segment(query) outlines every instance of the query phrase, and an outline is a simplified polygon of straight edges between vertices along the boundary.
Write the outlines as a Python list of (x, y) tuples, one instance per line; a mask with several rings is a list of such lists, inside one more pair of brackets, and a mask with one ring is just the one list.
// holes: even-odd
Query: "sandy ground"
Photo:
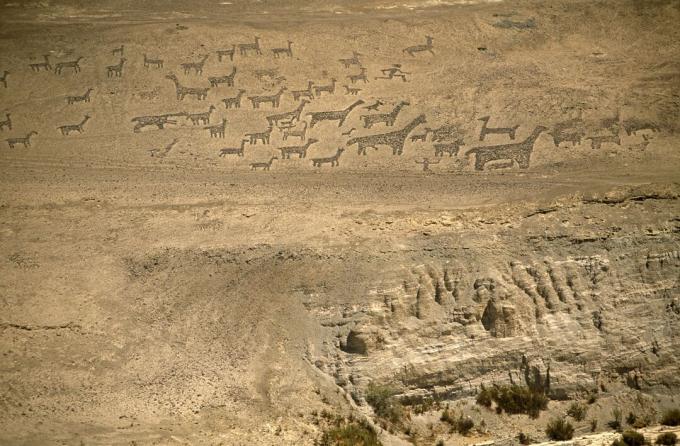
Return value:
[[(677, 137), (680, 85), (677, 2), (604, 2), (506, 2), (467, 5), (366, 2), (290, 4), (266, 2), (195, 6), (103, 1), (86, 4), (61, 2), (4, 3), (0, 44), (0, 72), (8, 69), (8, 88), (0, 87), (0, 119), (10, 112), (14, 128), (1, 130), (2, 140), (37, 131), (30, 147), (0, 148), (0, 443), (9, 445), (80, 444), (312, 444), (320, 434), (316, 412), (372, 414), (366, 406), (358, 407), (337, 379), (317, 362), (336, 360), (360, 375), (362, 363), (337, 350), (337, 333), (322, 322), (363, 308), (372, 290), (401, 268), (473, 255), (475, 264), (492, 264), (501, 257), (598, 255), (614, 249), (621, 253), (678, 252), (680, 156)], [(267, 129), (266, 115), (293, 110), (297, 104), (287, 91), (278, 110), (254, 110), (245, 98), (241, 109), (227, 111), (220, 100), (243, 88), (251, 95), (306, 88), (308, 79), (322, 85), (339, 78), (338, 91), (313, 100), (306, 111), (340, 110), (357, 99), (341, 89), (355, 69), (344, 69), (337, 59), (349, 57), (359, 50), (371, 77), (358, 96), (368, 105), (381, 99), (384, 114), (402, 100), (410, 102), (393, 125), (396, 131), (423, 113), (430, 128), (457, 124), (466, 145), (425, 172), (416, 161), (433, 157), (433, 142), (406, 141), (402, 157), (385, 147), (360, 155), (341, 133), (355, 127), (352, 137), (387, 131), (382, 123), (366, 130), (355, 111), (341, 128), (326, 122), (309, 129), (308, 137), (320, 140), (304, 159), (276, 160), (269, 171), (250, 171), (250, 163), (264, 161), (290, 142), (275, 128), (270, 144), (247, 145), (245, 157), (219, 157), (219, 148), (237, 146), (245, 133)], [(506, 135), (491, 135), (480, 144), (478, 117), (489, 114), (495, 127), (518, 125), (517, 141), (523, 141), (535, 127), (581, 116), (590, 136), (603, 135), (601, 121), (618, 113), (619, 122), (635, 117), (657, 123), (658, 131), (647, 129), (596, 149), (588, 142), (557, 147), (545, 132), (536, 141), (528, 170), (517, 165), (478, 172), (467, 149), (509, 142)], [(604, 431), (612, 406), (655, 411), (677, 404), (677, 319), (660, 312), (639, 317), (666, 318), (666, 331), (653, 333), (668, 353), (647, 363), (645, 388), (634, 394), (614, 377), (592, 413)], [(469, 438), (446, 434), (447, 444), (512, 441), (519, 430), (531, 431), (540, 440), (548, 416), (564, 413), (567, 403), (557, 402), (538, 420), (482, 413), (464, 398), (455, 401), (489, 426)], [(133, 132), (132, 117), (153, 114), (206, 111), (210, 104), (217, 106), (209, 124), (229, 119), (225, 138), (211, 138), (204, 128), (187, 122)], [(166, 74), (174, 71), (185, 85), (208, 87), (207, 77), (226, 74), (237, 65), (236, 87), (211, 88), (206, 101), (178, 100)], [(438, 419), (434, 413), (414, 422), (416, 436), (383, 434), (384, 444), (434, 444), (436, 438), (426, 425)], [(261, 35), (266, 54), (218, 62), (215, 50), (250, 40)], [(644, 284), (667, 291), (650, 309), (678, 299), (676, 256), (668, 270)], [(27, 64), (41, 62), (43, 53), (52, 55), (52, 65), (84, 56), (81, 73), (32, 72)], [(556, 231), (583, 240), (614, 232), (617, 245), (558, 242), (531, 243)], [(410, 82), (373, 80), (381, 69), (397, 62), (412, 75)], [(107, 78), (106, 67), (119, 61), (110, 51), (123, 44), (128, 62), (121, 78)], [(402, 48), (424, 42), (424, 35), (435, 36), (435, 54), (404, 55)], [(338, 147), (346, 147), (338, 167), (312, 168), (311, 158), (331, 156)], [(203, 75), (183, 74), (179, 63), (199, 60), (201, 54), (210, 54)], [(55, 127), (79, 122), (86, 113), (92, 117), (81, 133), (62, 136)], [(295, 57), (273, 60), (268, 48), (283, 46), (292, 40)], [(68, 106), (64, 97), (82, 92), (93, 87), (92, 101)], [(166, 59), (164, 69), (146, 69), (142, 54)], [(532, 17), (537, 28), (495, 27), (504, 18), (521, 24)], [(626, 196), (621, 202), (588, 204), (589, 197)], [(179, 142), (165, 157), (149, 155), (176, 138)], [(527, 216), (551, 206), (560, 211), (533, 219)], [(404, 357), (421, 347), (413, 344), (398, 354)], [(388, 367), (373, 377), (397, 375)], [(606, 354), (604, 343), (593, 354)], [(586, 420), (577, 431), (588, 432)]]

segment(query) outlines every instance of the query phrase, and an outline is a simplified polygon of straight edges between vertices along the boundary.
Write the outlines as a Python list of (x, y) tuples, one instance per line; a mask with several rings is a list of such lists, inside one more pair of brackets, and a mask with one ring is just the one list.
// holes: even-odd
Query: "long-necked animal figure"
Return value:
[(293, 57), (292, 50), (292, 46), (293, 42), (291, 41), (287, 41), (287, 47), (279, 48), (274, 48), (271, 50), (275, 58), (279, 58), (281, 55), (285, 55), (289, 57)]
[(194, 96), (199, 100), (206, 99), (208, 94), (209, 88), (193, 87), (185, 87), (180, 84), (178, 79), (175, 75), (171, 73), (165, 77), (170, 80), (175, 84), (176, 92), (176, 96), (178, 100), (183, 100), (187, 95)]
[(352, 52), (353, 56), (351, 58), (341, 59), (339, 59), (339, 62), (346, 68), (348, 68), (353, 65), (361, 65), (359, 58), (361, 54), (355, 51)]
[(316, 97), (320, 97), (322, 92), (327, 92), (331, 94), (334, 94), (337, 80), (333, 77), (330, 84), (324, 85), (315, 86), (314, 89)]
[(225, 103), (225, 107), (226, 109), (235, 108), (240, 108), (242, 96), (245, 94), (245, 90), (241, 89), (241, 91), (240, 89), (235, 97), (226, 98), (221, 101)]
[(228, 147), (220, 149), (219, 156), (223, 157), (230, 154), (234, 154), (240, 157), (244, 157), (244, 152), (245, 144), (249, 142), (249, 140), (244, 138), (241, 142), (240, 147), (237, 148), (233, 147)]
[(519, 124), (513, 127), (505, 128), (496, 128), (488, 127), (488, 123), (490, 119), (490, 116), (485, 116), (478, 119), (483, 123), (480, 133), (479, 140), (482, 141), (485, 139), (486, 135), (493, 134), (505, 134), (509, 135), (510, 139), (513, 140), (515, 139), (516, 130), (519, 128)]
[(206, 125), (209, 124), (211, 114), (215, 109), (214, 105), (210, 105), (207, 112), (197, 113), (193, 114), (189, 113), (185, 116), (192, 122), (193, 125), (198, 125), (202, 124)]
[(314, 99), (313, 88), (314, 82), (309, 80), (307, 90), (295, 90), (291, 91), (294, 100), (296, 101), (303, 97), (305, 97), (309, 99), (310, 100)]
[(218, 56), (218, 62), (222, 62), (224, 56), (228, 56), (232, 62), (234, 57), (236, 46), (237, 45), (233, 44), (231, 49), (221, 50), (217, 50), (216, 52)]
[(74, 132), (82, 133), (84, 130), (84, 126), (87, 121), (91, 118), (89, 115), (85, 115), (83, 119), (80, 123), (74, 124), (69, 124), (57, 127), (61, 134), (66, 136)]
[(307, 122), (303, 120), (301, 129), (295, 129), (291, 128), (284, 130), (283, 135), (283, 140), (286, 141), (290, 137), (298, 137), (303, 142), (306, 138), (307, 126)]
[(200, 75), (203, 71), (204, 65), (209, 56), (208, 55), (204, 55), (199, 62), (193, 62), (183, 63), (179, 65), (184, 69), (184, 74), (188, 74), (193, 69), (196, 75)]
[(395, 106), (395, 108), (389, 113), (383, 114), (363, 115), (359, 117), (364, 123), (364, 128), (370, 128), (374, 125), (380, 123), (384, 123), (388, 126), (393, 126), (395, 122), (398, 115), (403, 107), (410, 105), (409, 102), (402, 101)]
[(264, 170), (269, 171), (273, 162), (273, 161), (279, 159), (275, 156), (272, 156), (268, 162), (258, 162), (252, 163), (250, 164), (251, 170), (257, 170), (257, 168), (261, 168)]
[(298, 154), (299, 158), (305, 158), (307, 151), (312, 144), (313, 144), (319, 141), (316, 139), (310, 138), (304, 145), (292, 146), (278, 147), (280, 148), (276, 149), (281, 151), (282, 159), (290, 159), (290, 155), (294, 153)]
[(238, 46), (240, 55), (247, 56), (249, 51), (253, 51), (260, 56), (262, 54), (259, 42), (261, 37), (255, 36), (255, 40), (254, 43), (240, 44)]
[(209, 81), (212, 87), (216, 87), (220, 84), (225, 84), (230, 87), (234, 87), (234, 80), (237, 69), (234, 65), (230, 74), (218, 77), (208, 77), (208, 81)]
[(396, 131), (380, 134), (355, 137), (347, 141), (347, 145), (350, 146), (354, 144), (358, 144), (358, 154), (366, 155), (366, 149), (372, 147), (377, 150), (379, 145), (384, 145), (392, 148), (393, 155), (402, 155), (404, 146), (408, 134), (418, 126), (427, 122), (425, 115), (421, 114), (402, 129)]
[(315, 124), (321, 121), (338, 121), (338, 127), (341, 127), (343, 125), (349, 114), (353, 109), (364, 103), (365, 102), (360, 99), (355, 102), (343, 110), (316, 112), (307, 113), (308, 116), (311, 116), (310, 128), (313, 128)]
[(301, 113), (305, 106), (310, 101), (302, 100), (296, 109), (288, 112), (272, 115), (267, 116), (266, 119), (270, 126), (277, 125), (281, 122), (284, 121), (294, 124), (295, 122), (300, 120)]
[(271, 134), (273, 130), (273, 126), (269, 126), (266, 131), (260, 132), (246, 133), (245, 136), (249, 138), (249, 143), (253, 145), (257, 144), (258, 141), (262, 141), (263, 144), (269, 144), (270, 142)]
[(71, 105), (72, 104), (79, 102), (90, 102), (90, 97), (92, 90), (94, 89), (90, 88), (82, 95), (67, 96), (66, 99), (67, 104)]
[(330, 163), (331, 167), (339, 166), (339, 159), (341, 155), (344, 151), (344, 148), (338, 148), (335, 155), (329, 157), (317, 158), (312, 158), (312, 167), (320, 167), (324, 164)]
[(210, 126), (204, 127), (205, 130), (209, 130), (211, 139), (212, 138), (214, 137), (219, 138), (224, 138), (225, 136), (226, 122), (228, 121), (224, 118), (221, 123), (221, 124)]
[(475, 154), (475, 169), (481, 171), (488, 162), (500, 160), (510, 160), (516, 162), (521, 169), (525, 169), (529, 168), (531, 154), (533, 150), (534, 143), (543, 131), (548, 129), (542, 126), (537, 126), (531, 134), (523, 141), (518, 143), (506, 144), (474, 148), (466, 152), (466, 156), (471, 154)]
[(122, 57), (117, 65), (108, 66), (106, 67), (107, 71), (107, 77), (121, 77), (122, 75), (123, 69), (124, 63), (125, 65), (126, 59)]
[(407, 53), (413, 57), (415, 53), (427, 51), (434, 55), (433, 48), (433, 38), (430, 36), (425, 36), (426, 40), (426, 44), (422, 45), (415, 45), (404, 49), (403, 52)]
[(252, 104), (253, 108), (259, 108), (261, 103), (270, 103), (273, 108), (278, 108), (280, 103), (280, 99), (283, 93), (286, 89), (286, 87), (281, 87), (279, 91), (275, 95), (252, 96), (248, 97)]

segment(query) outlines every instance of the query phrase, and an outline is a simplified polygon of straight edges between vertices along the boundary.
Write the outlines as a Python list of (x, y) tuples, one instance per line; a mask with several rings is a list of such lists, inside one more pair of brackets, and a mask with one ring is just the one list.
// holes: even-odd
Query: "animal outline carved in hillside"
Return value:
[(403, 52), (407, 53), (414, 58), (415, 53), (427, 51), (434, 55), (433, 46), (433, 38), (430, 36), (425, 36), (426, 40), (426, 44), (418, 45), (411, 46), (404, 49)]
[(166, 79), (171, 80), (175, 84), (176, 92), (176, 96), (178, 100), (183, 100), (187, 95), (194, 96), (199, 100), (203, 100), (207, 98), (209, 88), (195, 87), (185, 87), (180, 84), (178, 79), (173, 73), (166, 75)]
[(210, 105), (207, 112), (197, 113), (191, 114), (187, 112), (186, 117), (191, 121), (193, 125), (198, 125), (202, 124), (206, 125), (209, 124), (211, 114), (215, 109), (214, 105)]
[(90, 102), (90, 96), (93, 91), (94, 91), (93, 88), (88, 88), (88, 90), (82, 95), (67, 96), (66, 101), (68, 105), (71, 105), (78, 102)]
[(122, 75), (123, 69), (124, 63), (125, 65), (126, 59), (122, 57), (117, 65), (108, 66), (106, 67), (107, 71), (107, 77), (121, 77)]
[(294, 100), (296, 101), (303, 97), (305, 97), (309, 99), (310, 100), (314, 99), (313, 88), (314, 82), (312, 81), (308, 81), (308, 86), (306, 90), (295, 90), (291, 91)]
[(234, 87), (234, 80), (237, 69), (235, 65), (230, 74), (218, 77), (208, 77), (208, 80), (212, 87), (216, 87), (220, 84), (225, 84), (230, 87)]
[(43, 62), (33, 63), (29, 64), (30, 67), (32, 71), (40, 72), (42, 68), (46, 71), (51, 71), (52, 67), (49, 61), (49, 59), (50, 55), (44, 55), (42, 56), (44, 60)]
[(266, 119), (270, 126), (279, 125), (282, 121), (286, 121), (292, 125), (296, 122), (300, 120), (301, 113), (304, 107), (310, 102), (306, 100), (302, 100), (298, 106), (293, 110), (288, 112), (272, 115), (267, 116)]
[(517, 143), (472, 148), (466, 152), (466, 156), (471, 154), (475, 154), (475, 170), (481, 171), (487, 163), (499, 160), (511, 160), (517, 163), (520, 169), (527, 169), (530, 165), (530, 159), (535, 142), (543, 131), (547, 130), (547, 128), (539, 125), (534, 130), (524, 141)]
[(403, 152), (404, 145), (409, 133), (418, 126), (427, 122), (425, 115), (421, 114), (400, 130), (381, 134), (369, 135), (354, 137), (347, 141), (347, 146), (358, 144), (358, 154), (366, 155), (366, 148), (371, 147), (377, 150), (379, 145), (385, 145), (392, 148), (393, 155), (401, 155)]
[(352, 85), (360, 80), (363, 80), (364, 84), (368, 82), (367, 69), (364, 67), (360, 67), (360, 73), (346, 76), (350, 79)]
[(290, 128), (283, 131), (283, 140), (286, 141), (290, 137), (298, 137), (302, 141), (306, 140), (307, 122), (302, 120), (302, 129), (294, 129)]
[(155, 157), (162, 157), (160, 158), (167, 156), (168, 154), (171, 150), (176, 144), (179, 140), (178, 138), (175, 138), (167, 145), (162, 149), (151, 149), (149, 150), (150, 154), (150, 156)]
[(657, 124), (650, 121), (640, 119), (636, 118), (630, 118), (625, 120), (621, 123), (627, 135), (631, 136), (639, 131), (645, 130), (649, 130), (653, 132), (660, 132), (660, 126)]
[(482, 126), (479, 137), (479, 141), (484, 141), (485, 137), (490, 134), (505, 134), (509, 135), (510, 139), (513, 140), (515, 139), (516, 132), (519, 127), (519, 124), (513, 127), (505, 128), (496, 128), (488, 127), (488, 123), (490, 119), (490, 116), (485, 116), (478, 119), (478, 120), (482, 121)]
[(67, 136), (74, 132), (83, 133), (85, 123), (89, 121), (92, 118), (88, 115), (85, 115), (83, 119), (79, 123), (75, 124), (69, 124), (57, 127), (61, 134)]
[(30, 140), (33, 135), (38, 135), (38, 131), (31, 131), (24, 137), (17, 137), (5, 139), (8, 144), (10, 148), (14, 148), (17, 144), (22, 144), (25, 148), (31, 146), (31, 144)]
[(274, 48), (271, 50), (275, 58), (279, 58), (281, 55), (285, 55), (289, 57), (293, 57), (292, 46), (293, 42), (291, 41), (287, 41), (287, 47), (278, 48)]
[(270, 125), (266, 131), (260, 132), (246, 133), (245, 136), (249, 138), (249, 143), (254, 146), (258, 141), (262, 141), (263, 144), (269, 144), (270, 142), (271, 134), (274, 128)]
[(305, 158), (307, 151), (311, 145), (319, 141), (311, 137), (305, 144), (296, 146), (286, 146), (277, 148), (277, 150), (280, 150), (281, 152), (282, 159), (290, 159), (290, 155), (295, 153), (300, 158)]
[(225, 156), (230, 154), (234, 154), (240, 157), (244, 157), (244, 152), (245, 144), (249, 142), (249, 140), (247, 139), (242, 139), (240, 145), (241, 146), (237, 148), (235, 147), (228, 147), (220, 149), (219, 156), (221, 157), (225, 157)]
[(151, 68), (149, 67), (153, 66), (156, 68), (163, 68), (164, 66), (164, 60), (159, 58), (157, 59), (149, 59), (146, 54), (147, 53), (143, 54), (143, 63), (145, 68)]
[(224, 138), (225, 136), (225, 132), (227, 120), (223, 119), (221, 123), (216, 125), (204, 127), (204, 130), (209, 130), (210, 136), (211, 138), (215, 137), (216, 138)]
[(362, 89), (354, 87), (351, 87), (347, 85), (343, 85), (346, 91), (346, 95), (352, 95), (357, 96), (362, 90)]
[(258, 162), (252, 163), (250, 164), (251, 170), (257, 170), (257, 168), (261, 168), (264, 170), (269, 171), (273, 162), (273, 161), (279, 159), (275, 156), (272, 156), (269, 160), (268, 162)]
[(349, 114), (353, 109), (364, 103), (364, 100), (359, 99), (344, 109), (332, 111), (314, 112), (307, 113), (308, 116), (311, 116), (310, 128), (313, 128), (315, 124), (321, 121), (328, 120), (332, 121), (337, 119), (339, 128), (343, 125)]
[(466, 145), (462, 139), (457, 140), (452, 142), (436, 143), (434, 144), (435, 154), (434, 152), (435, 157), (442, 156), (446, 153), (448, 153), (450, 158), (457, 155), (459, 151), (461, 146)]
[(229, 56), (231, 62), (232, 61), (234, 57), (236, 46), (237, 45), (233, 44), (231, 49), (221, 50), (217, 50), (216, 52), (218, 56), (218, 62), (222, 62), (224, 56)]
[(277, 93), (272, 95), (252, 96), (247, 97), (251, 102), (254, 109), (260, 108), (260, 104), (266, 103), (270, 103), (273, 108), (278, 108), (280, 103), (281, 96), (286, 89), (286, 87), (281, 87)]
[(360, 118), (364, 124), (364, 128), (372, 128), (373, 125), (380, 123), (384, 123), (388, 126), (393, 126), (396, 120), (396, 119), (403, 107), (410, 105), (410, 103), (406, 101), (400, 101), (390, 113), (382, 114), (365, 115), (361, 115)]
[(225, 107), (226, 109), (235, 108), (240, 108), (241, 104), (241, 100), (246, 91), (242, 89), (241, 90), (240, 89), (235, 97), (226, 98), (221, 101), (225, 103)]
[(339, 159), (343, 152), (344, 152), (344, 148), (338, 148), (335, 155), (329, 157), (313, 158), (312, 161), (312, 167), (320, 167), (324, 164), (330, 163), (331, 167), (339, 166)]
[(255, 39), (254, 43), (240, 44), (238, 46), (240, 55), (244, 56), (248, 56), (248, 51), (254, 51), (258, 55), (262, 54), (260, 46), (260, 37), (256, 36), (255, 35)]
[(73, 69), (75, 73), (81, 72), (80, 61), (85, 58), (81, 56), (76, 59), (76, 60), (64, 62), (60, 62), (55, 65), (55, 74), (61, 74), (64, 68), (69, 68)]
[(205, 62), (206, 62), (209, 56), (205, 55), (197, 62), (189, 62), (180, 64), (181, 68), (184, 70), (184, 74), (189, 74), (193, 68), (195, 74), (198, 75), (202, 74)]
[(361, 65), (359, 58), (362, 54), (355, 51), (351, 52), (353, 54), (351, 58), (341, 59), (339, 59), (339, 62), (346, 68), (348, 68), (353, 65)]
[(331, 93), (329, 94), (334, 94), (337, 80), (333, 77), (330, 84), (324, 85), (320, 85), (314, 86), (314, 90), (316, 98), (317, 97), (321, 97), (321, 93), (324, 92)]
[(174, 113), (159, 115), (141, 116), (132, 118), (131, 121), (136, 123), (133, 129), (133, 133), (138, 133), (143, 128), (149, 126), (155, 126), (159, 129), (164, 129), (166, 124), (175, 124), (178, 122), (169, 118), (176, 117), (184, 117), (188, 114), (185, 112), (177, 112), (179, 113)]
[(607, 143), (611, 143), (619, 145), (621, 144), (620, 136), (617, 134), (613, 135), (592, 136), (585, 138), (591, 140), (592, 145), (592, 149), (599, 150), (603, 144)]

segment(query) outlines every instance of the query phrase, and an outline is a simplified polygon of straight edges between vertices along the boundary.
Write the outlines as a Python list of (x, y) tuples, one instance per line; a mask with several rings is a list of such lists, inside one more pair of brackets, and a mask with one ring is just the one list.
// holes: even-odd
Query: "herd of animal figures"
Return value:
[[(332, 95), (336, 93), (337, 78), (332, 78), (329, 83), (319, 84), (309, 81), (306, 88), (290, 91), (293, 101), (300, 101), (297, 107), (289, 111), (266, 116), (267, 130), (245, 134), (238, 147), (224, 147), (219, 150), (220, 157), (245, 155), (246, 145), (268, 144), (275, 127), (285, 141), (296, 137), (300, 144), (277, 147), (281, 160), (290, 159), (292, 154), (305, 159), (310, 146), (320, 141), (307, 137), (307, 130), (324, 121), (336, 122), (338, 128), (343, 127), (352, 111), (358, 107), (375, 113), (360, 115), (359, 119), (366, 130), (378, 126), (393, 127), (402, 109), (410, 105), (407, 101), (398, 102), (390, 112), (381, 113), (380, 108), (385, 105), (380, 99), (367, 106), (363, 99), (358, 99), (343, 109), (302, 113), (308, 103), (325, 94)], [(548, 129), (556, 147), (564, 143), (578, 144), (588, 138), (595, 150), (607, 143), (621, 144), (619, 133), (621, 126), (629, 136), (643, 130), (644, 144), (648, 143), (649, 133), (661, 131), (655, 123), (638, 119), (621, 120), (618, 116), (601, 120), (600, 127), (608, 133), (587, 136), (586, 123), (581, 119), (572, 119), (554, 124), (551, 129), (538, 125), (524, 141), (514, 142), (519, 124), (512, 127), (488, 127), (490, 116), (478, 118), (482, 123), (479, 141), (491, 134), (506, 135), (511, 142), (497, 145), (474, 147), (464, 154), (475, 156), (474, 169), (516, 167), (528, 169), (534, 144), (540, 134)], [(456, 125), (445, 125), (435, 129), (424, 127), (422, 133), (410, 135), (414, 130), (427, 122), (425, 115), (421, 114), (400, 129), (349, 138), (345, 144), (350, 147), (356, 145), (359, 155), (367, 155), (367, 148), (390, 147), (394, 155), (402, 155), (408, 135), (413, 143), (431, 141), (436, 161), (426, 158), (417, 162), (426, 171), (444, 155), (456, 156), (464, 142), (464, 133)], [(225, 138), (227, 119), (211, 125), (211, 117), (217, 108), (211, 104), (205, 112), (195, 113), (180, 112), (133, 117), (133, 131), (137, 133), (148, 127), (160, 129), (183, 118), (195, 125), (202, 125), (211, 138)], [(228, 75), (208, 78), (209, 87), (191, 87), (183, 85), (175, 74), (169, 73), (164, 77), (173, 83), (178, 102), (190, 96), (200, 101), (207, 99), (210, 91), (222, 85), (235, 89), (237, 69), (234, 65)], [(351, 57), (338, 60), (345, 69), (355, 68), (359, 71), (346, 76), (351, 85), (344, 85), (346, 95), (357, 96), (362, 90), (354, 85), (370, 83), (367, 70), (360, 61), (361, 54), (354, 51)], [(68, 71), (79, 74), (83, 57), (56, 63), (53, 67), (49, 55), (44, 55), (43, 61), (29, 64), (33, 72), (52, 71), (58, 75)], [(263, 54), (259, 36), (252, 42), (234, 45), (230, 48), (215, 51), (219, 62), (228, 57), (231, 62), (237, 53), (241, 57)], [(273, 94), (252, 95), (247, 97), (254, 110), (266, 105), (277, 110), (287, 87), (282, 87)], [(124, 45), (112, 50), (112, 56), (120, 56), (119, 63), (105, 67), (108, 78), (122, 78), (126, 62)], [(401, 70), (401, 64), (396, 64), (381, 70), (381, 75), (373, 79), (406, 81), (410, 73)], [(433, 37), (426, 36), (426, 43), (405, 48), (402, 52), (414, 58), (419, 53), (428, 53), (434, 57)], [(63, 135), (82, 134), (90, 117), (86, 113), (80, 122), (67, 124), (56, 128)], [(185, 75), (201, 75), (209, 56), (205, 55), (200, 60), (179, 64)], [(319, 167), (323, 165), (337, 166), (345, 148), (339, 147), (332, 156), (312, 158), (312, 166)], [(31, 147), (31, 138), (39, 132), (33, 130), (24, 136), (7, 138), (6, 142), (11, 149), (18, 145)], [(234, 96), (222, 99), (225, 109), (239, 109), (246, 91), (239, 88)], [(67, 104), (89, 103), (94, 89), (89, 87), (83, 94), (65, 97)], [(293, 57), (293, 42), (288, 41), (286, 46), (270, 50), (274, 58)], [(145, 69), (164, 69), (164, 60), (141, 54)], [(149, 150), (152, 156), (165, 157), (179, 141), (175, 139), (165, 147)], [(279, 157), (273, 156), (265, 161), (251, 163), (249, 168), (268, 170)], [(0, 131), (12, 130), (12, 115), (6, 112), (5, 121), (0, 121)], [(10, 72), (4, 70), (0, 82), (7, 89)], [(341, 133), (348, 138), (356, 128)]]

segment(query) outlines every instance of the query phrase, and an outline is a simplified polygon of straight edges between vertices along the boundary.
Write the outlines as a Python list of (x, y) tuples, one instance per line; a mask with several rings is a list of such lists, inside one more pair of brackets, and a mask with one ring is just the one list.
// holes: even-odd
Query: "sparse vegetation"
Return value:
[(573, 418), (577, 421), (583, 421), (586, 417), (588, 409), (586, 405), (578, 402), (573, 402), (567, 410), (567, 414)]
[(523, 432), (520, 432), (517, 437), (518, 440), (520, 444), (525, 445), (529, 445), (533, 442), (532, 439)]
[(447, 423), (451, 425), (453, 430), (463, 435), (467, 435), (474, 426), (474, 421), (468, 417), (464, 417), (462, 413), (456, 418), (454, 413), (450, 412), (448, 408), (446, 408), (441, 415), (440, 420)]
[(591, 419), (590, 424), (590, 428), (591, 432), (595, 432), (597, 430), (598, 424), (598, 420), (596, 419)]
[(666, 432), (657, 436), (655, 443), (659, 445), (668, 446), (672, 446), (676, 445), (677, 441), (677, 436), (675, 433), (671, 432)]
[[(620, 440), (624, 446), (643, 446), (645, 443), (645, 439), (643, 435), (636, 431), (632, 430), (626, 430), (622, 435)], [(616, 444), (616, 439), (615, 442)]]
[(377, 416), (394, 424), (399, 424), (403, 418), (404, 412), (402, 404), (395, 398), (396, 392), (393, 388), (385, 385), (378, 385), (371, 383), (368, 387), (366, 395), (366, 400), (373, 408)]
[(496, 410), (498, 414), (504, 411), (509, 414), (527, 414), (534, 418), (537, 418), (541, 410), (546, 410), (548, 403), (548, 399), (544, 392), (537, 388), (533, 388), (516, 385), (495, 385), (489, 389), (482, 386), (480, 393), (477, 396), (477, 404), (490, 408), (494, 401), (496, 404)]
[(631, 426), (634, 425), (637, 419), (637, 415), (632, 412), (629, 412), (626, 418), (626, 423)]
[(665, 412), (664, 413), (661, 420), (661, 424), (668, 426), (676, 426), (680, 425), (680, 409), (672, 409)]
[(382, 446), (374, 429), (367, 423), (363, 421), (342, 421), (338, 420), (336, 425), (323, 433), (319, 446)]
[(618, 431), (620, 431), (622, 427), (621, 420), (622, 422), (622, 413), (620, 409), (616, 408), (612, 410), (612, 415), (613, 419), (609, 421), (608, 421), (607, 425), (612, 429)]
[(552, 418), (548, 423), (545, 430), (546, 434), (551, 440), (558, 441), (562, 441), (569, 440), (573, 437), (574, 429), (572, 425), (563, 418)]

